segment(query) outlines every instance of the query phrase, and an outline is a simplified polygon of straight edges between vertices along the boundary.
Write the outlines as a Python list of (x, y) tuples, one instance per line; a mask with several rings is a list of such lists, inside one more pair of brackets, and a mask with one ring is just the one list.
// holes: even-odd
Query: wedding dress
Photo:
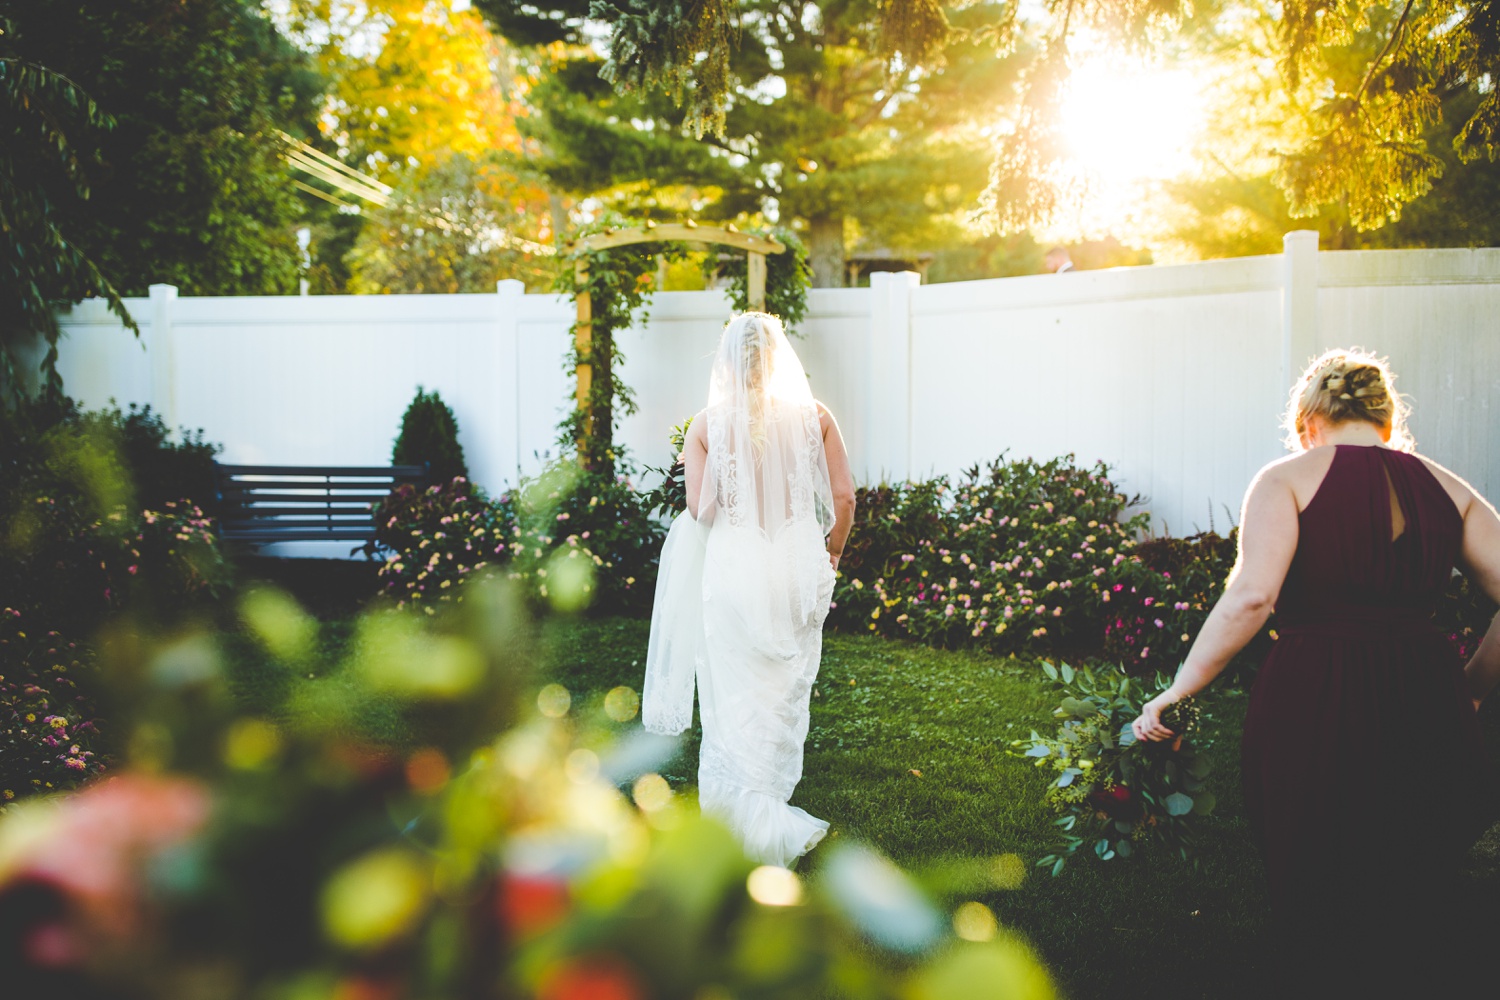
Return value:
[(818, 409), (799, 360), (775, 318), (749, 312), (727, 325), (711, 373), (708, 406), (697, 419), (706, 421), (707, 460), (696, 520), (688, 511), (675, 519), (664, 545), (652, 621), (643, 699), (643, 722), (652, 731), (676, 734), (691, 724), (695, 678), (703, 731), (698, 790), (702, 810), (728, 824), (753, 859), (784, 867), (819, 843), (829, 824), (787, 803), (802, 773), (811, 691), (820, 664), (822, 632), (835, 581), (824, 541), (833, 524), (833, 506)]

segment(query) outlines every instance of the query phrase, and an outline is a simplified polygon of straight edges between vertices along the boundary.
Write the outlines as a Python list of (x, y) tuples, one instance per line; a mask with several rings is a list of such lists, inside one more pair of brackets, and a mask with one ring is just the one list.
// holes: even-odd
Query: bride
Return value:
[(725, 328), (711, 373), (707, 407), (693, 419), (684, 447), (688, 509), (674, 521), (663, 548), (650, 635), (643, 700), (643, 724), (652, 731), (677, 734), (691, 725), (695, 676), (703, 731), (698, 790), (701, 809), (728, 824), (754, 860), (784, 867), (818, 844), (829, 824), (787, 803), (801, 776), (811, 689), (820, 665), (822, 626), (828, 611), (838, 561), (850, 531), (855, 504), (853, 484), (843, 440), (831, 412), (813, 398), (802, 366), (776, 317), (752, 311), (734, 318)]

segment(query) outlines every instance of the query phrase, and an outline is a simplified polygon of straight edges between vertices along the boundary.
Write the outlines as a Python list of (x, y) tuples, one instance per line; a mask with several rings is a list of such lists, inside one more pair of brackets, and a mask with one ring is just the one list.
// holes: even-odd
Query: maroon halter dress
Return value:
[[(1338, 446), (1327, 475), (1300, 518), (1299, 543), (1276, 606), (1277, 640), (1253, 687), (1243, 736), (1242, 758), (1247, 810), (1265, 856), (1273, 915), (1281, 940), (1272, 962), (1313, 994), (1337, 996), (1360, 981), (1394, 987), (1404, 976), (1431, 986), (1434, 969), (1449, 967), (1441, 952), (1455, 938), (1445, 923), (1454, 914), (1453, 896), (1464, 851), (1481, 831), (1493, 784), (1481, 733), (1455, 650), (1430, 621), (1435, 602), (1451, 578), (1462, 540), (1462, 517), (1440, 483), (1419, 457), (1380, 447)], [(1405, 523), (1394, 539), (1393, 496)]]

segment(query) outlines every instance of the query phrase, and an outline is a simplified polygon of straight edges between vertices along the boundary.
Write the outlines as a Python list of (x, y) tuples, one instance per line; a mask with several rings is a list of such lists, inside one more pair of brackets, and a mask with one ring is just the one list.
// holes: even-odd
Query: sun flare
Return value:
[(1059, 124), (1068, 160), (1063, 169), (1077, 182), (1076, 215), (1061, 222), (1078, 236), (1096, 236), (1111, 232), (1124, 238), (1133, 228), (1152, 184), (1181, 176), (1193, 166), (1193, 145), (1202, 128), (1204, 115), (1203, 82), (1190, 69), (1152, 67), (1116, 54), (1097, 53), (1083, 59), (1071, 72), (1060, 110)]

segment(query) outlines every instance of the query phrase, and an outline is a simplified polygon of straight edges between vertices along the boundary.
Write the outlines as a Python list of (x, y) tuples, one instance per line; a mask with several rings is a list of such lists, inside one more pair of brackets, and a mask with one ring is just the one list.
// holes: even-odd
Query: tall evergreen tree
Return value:
[[(990, 152), (985, 130), (1014, 87), (1018, 62), (1001, 56), (996, 24), (1008, 23), (1004, 2), (931, 3), (919, 25), (892, 26), (893, 11), (905, 7), (882, 0), (752, 0), (700, 3), (592, 5), (599, 14), (615, 20), (608, 58), (586, 45), (588, 5), (580, 1), (547, 4), (477, 0), (502, 33), (519, 43), (550, 44), (567, 52), (531, 96), (541, 113), (533, 129), (543, 148), (540, 166), (557, 185), (574, 194), (601, 196), (625, 213), (666, 218), (685, 213), (712, 220), (771, 213), (805, 231), (816, 286), (842, 285), (845, 250), (857, 241), (908, 250), (960, 239), (962, 218), (984, 187)], [(705, 54), (657, 71), (627, 57), (659, 42)], [(896, 41), (898, 28), (926, 41), (905, 47)], [(697, 23), (719, 25), (699, 33)]]
[[(1465, 89), (1473, 98), (1450, 124), (1456, 156), (1465, 162), (1500, 155), (1500, 89), (1493, 84), (1500, 67), (1500, 0), (1384, 0), (1370, 4), (1344, 0), (1281, 0), (1276, 6), (1277, 63), (1286, 90), (1311, 94), (1306, 131), (1283, 149), (1275, 179), (1299, 218), (1336, 205), (1362, 231), (1395, 221), (1403, 206), (1424, 195), (1445, 169), (1444, 157), (1430, 147), (1445, 110), (1460, 111), (1452, 92)], [(1232, 19), (1258, 13), (1262, 0), (1046, 0), (1038, 56), (1028, 71), (1016, 126), (998, 142), (985, 209), (999, 230), (1021, 229), (1056, 210), (1058, 197), (1047, 173), (1065, 153), (1057, 131), (1057, 108), (1069, 71), (1069, 42), (1085, 27), (1127, 46), (1140, 46), (1180, 28), (1185, 20)], [(674, 0), (670, 3), (618, 0), (590, 4), (590, 11), (611, 24), (610, 57), (605, 76), (625, 86), (656, 88), (683, 99), (692, 122), (724, 132), (735, 107), (738, 77), (727, 70), (748, 46), (734, 29), (737, 19), (747, 40), (760, 31), (755, 0)], [(959, 17), (983, 8), (974, 19), (1006, 36), (1018, 15), (1019, 4), (938, 4), (937, 0), (884, 0), (867, 6), (874, 11), (876, 51), (891, 53), (891, 67), (922, 67), (955, 36)], [(488, 0), (498, 17), (514, 19), (531, 10), (534, 22), (567, 23), (583, 4), (525, 4)], [(1368, 32), (1382, 39), (1350, 73), (1349, 43)], [(788, 6), (827, 14), (834, 4)], [(865, 5), (837, 4), (841, 12)], [(825, 17), (815, 23), (844, 23)]]

